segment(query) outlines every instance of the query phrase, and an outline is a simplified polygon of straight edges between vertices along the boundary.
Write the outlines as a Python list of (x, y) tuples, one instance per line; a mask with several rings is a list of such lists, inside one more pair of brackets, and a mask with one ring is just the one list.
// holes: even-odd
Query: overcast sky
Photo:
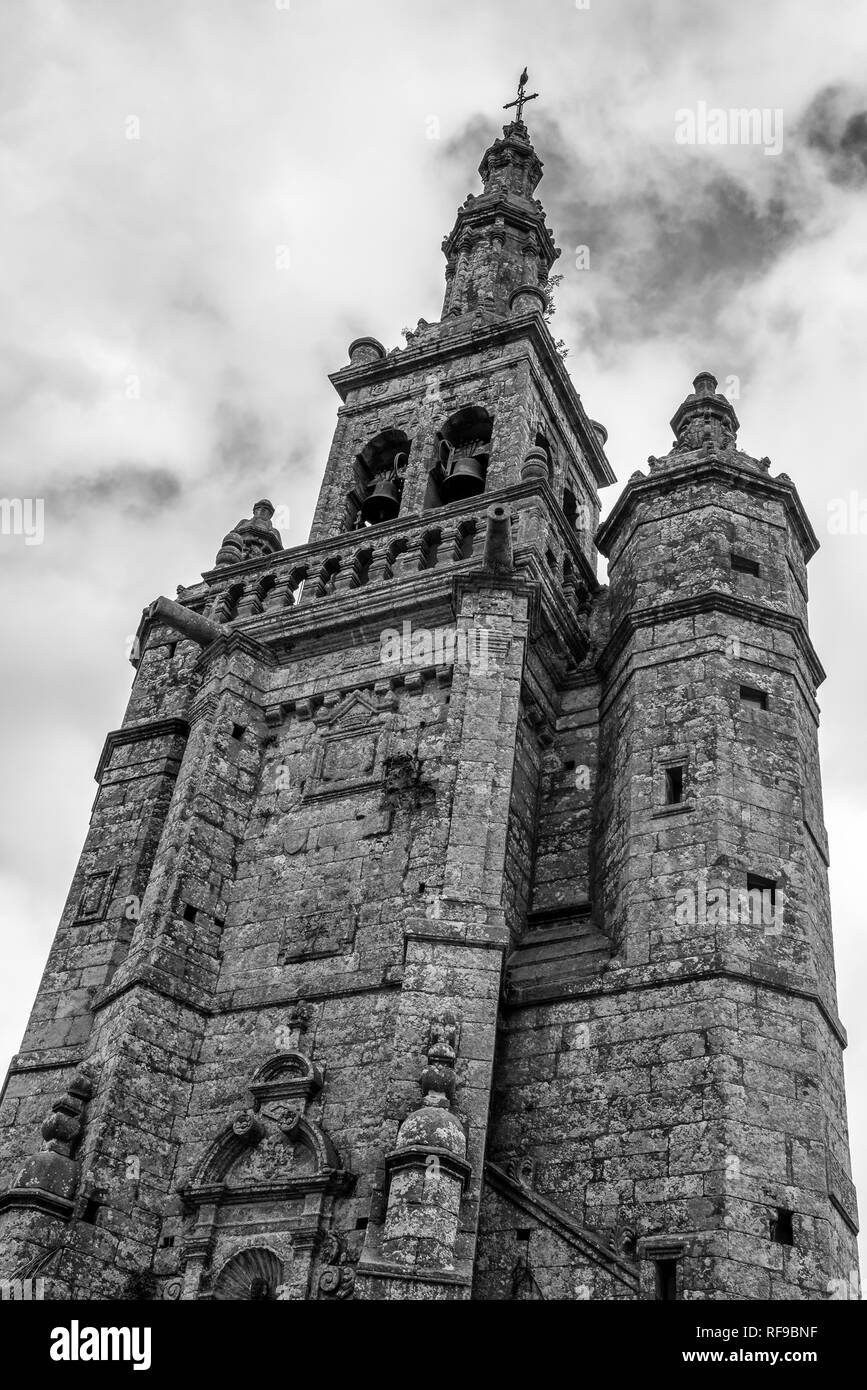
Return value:
[[(841, 1014), (850, 1034), (847, 1068), (855, 1177), (867, 1202), (867, 956), (859, 874), (867, 833), (864, 703), (867, 534), (829, 532), (829, 505), (864, 488), (867, 385), (867, 15), (858, 0), (749, 0), (721, 5), (698, 0), (541, 0), (76, 0), (7, 0), (0, 9), (0, 178), (5, 204), (0, 251), (0, 406), (4, 428), (0, 496), (45, 498), (44, 544), (0, 536), (3, 808), (0, 820), (0, 1067), (17, 1047), (87, 828), (95, 767), (106, 731), (120, 724), (133, 673), (125, 654), (143, 605), (211, 566), (222, 536), (264, 494), (291, 512), (284, 545), (305, 541), (339, 402), (325, 375), (346, 363), (348, 341), (368, 332), (392, 347), (419, 318), (438, 319), (444, 282), (440, 243), (466, 193), (480, 189), (476, 169), (525, 62), (539, 96), (526, 115), (546, 173), (539, 191), (563, 254), (555, 331), (571, 346), (567, 366), (590, 414), (609, 427), (608, 454), (621, 483), (672, 441), (667, 422), (700, 368), (735, 379), (742, 445), (794, 479), (823, 546), (810, 568), (812, 636), (829, 675), (819, 694)], [(782, 147), (678, 144), (674, 112), (699, 106), (782, 111)], [(579, 246), (589, 247), (589, 271), (575, 266)]]

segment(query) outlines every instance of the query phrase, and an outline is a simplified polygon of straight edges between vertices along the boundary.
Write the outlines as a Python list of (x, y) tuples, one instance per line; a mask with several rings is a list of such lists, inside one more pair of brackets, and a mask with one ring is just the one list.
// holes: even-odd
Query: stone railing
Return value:
[(494, 502), (503, 502), (513, 514), (515, 559), (533, 552), (543, 559), (553, 578), (568, 590), (587, 577), (578, 540), (563, 518), (546, 484), (523, 485), (492, 494), (482, 494), (447, 512), (411, 516), (246, 562), (242, 565), (212, 570), (203, 576), (208, 591), (200, 611), (219, 624), (239, 622), (300, 605), (306, 608), (317, 600), (418, 573), (474, 561), (482, 564), (488, 507)]

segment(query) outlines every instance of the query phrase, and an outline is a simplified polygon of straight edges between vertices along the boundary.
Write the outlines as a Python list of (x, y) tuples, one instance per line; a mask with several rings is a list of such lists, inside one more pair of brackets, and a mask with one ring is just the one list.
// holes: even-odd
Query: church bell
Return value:
[(444, 481), (442, 489), (447, 502), (463, 500), (484, 492), (485, 477), (483, 464), (478, 458), (468, 455), (460, 455), (455, 458), (448, 475)]
[(361, 506), (361, 517), (364, 524), (375, 525), (396, 518), (399, 512), (400, 496), (394, 475), (377, 477), (373, 490)]

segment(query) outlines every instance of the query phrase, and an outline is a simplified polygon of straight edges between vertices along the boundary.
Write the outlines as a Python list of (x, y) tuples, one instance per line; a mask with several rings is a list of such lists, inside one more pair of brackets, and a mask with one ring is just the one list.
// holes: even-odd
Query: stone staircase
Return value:
[(612, 954), (610, 940), (594, 925), (590, 903), (583, 902), (554, 909), (536, 911), (528, 914), (527, 927), (520, 942), (506, 963), (506, 999), (510, 1002), (529, 1002), (571, 993), (575, 987), (597, 978)]

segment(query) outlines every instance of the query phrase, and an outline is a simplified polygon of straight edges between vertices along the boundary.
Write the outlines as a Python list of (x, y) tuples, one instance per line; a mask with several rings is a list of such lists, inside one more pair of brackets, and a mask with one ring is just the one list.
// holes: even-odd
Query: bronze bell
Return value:
[(484, 465), (479, 459), (470, 455), (459, 455), (454, 460), (448, 475), (443, 482), (442, 490), (447, 502), (452, 502), (469, 498), (483, 492), (485, 483)]
[(372, 491), (365, 500), (362, 505), (360, 514), (363, 522), (370, 525), (375, 525), (396, 518), (399, 512), (400, 496), (394, 475), (377, 477)]

